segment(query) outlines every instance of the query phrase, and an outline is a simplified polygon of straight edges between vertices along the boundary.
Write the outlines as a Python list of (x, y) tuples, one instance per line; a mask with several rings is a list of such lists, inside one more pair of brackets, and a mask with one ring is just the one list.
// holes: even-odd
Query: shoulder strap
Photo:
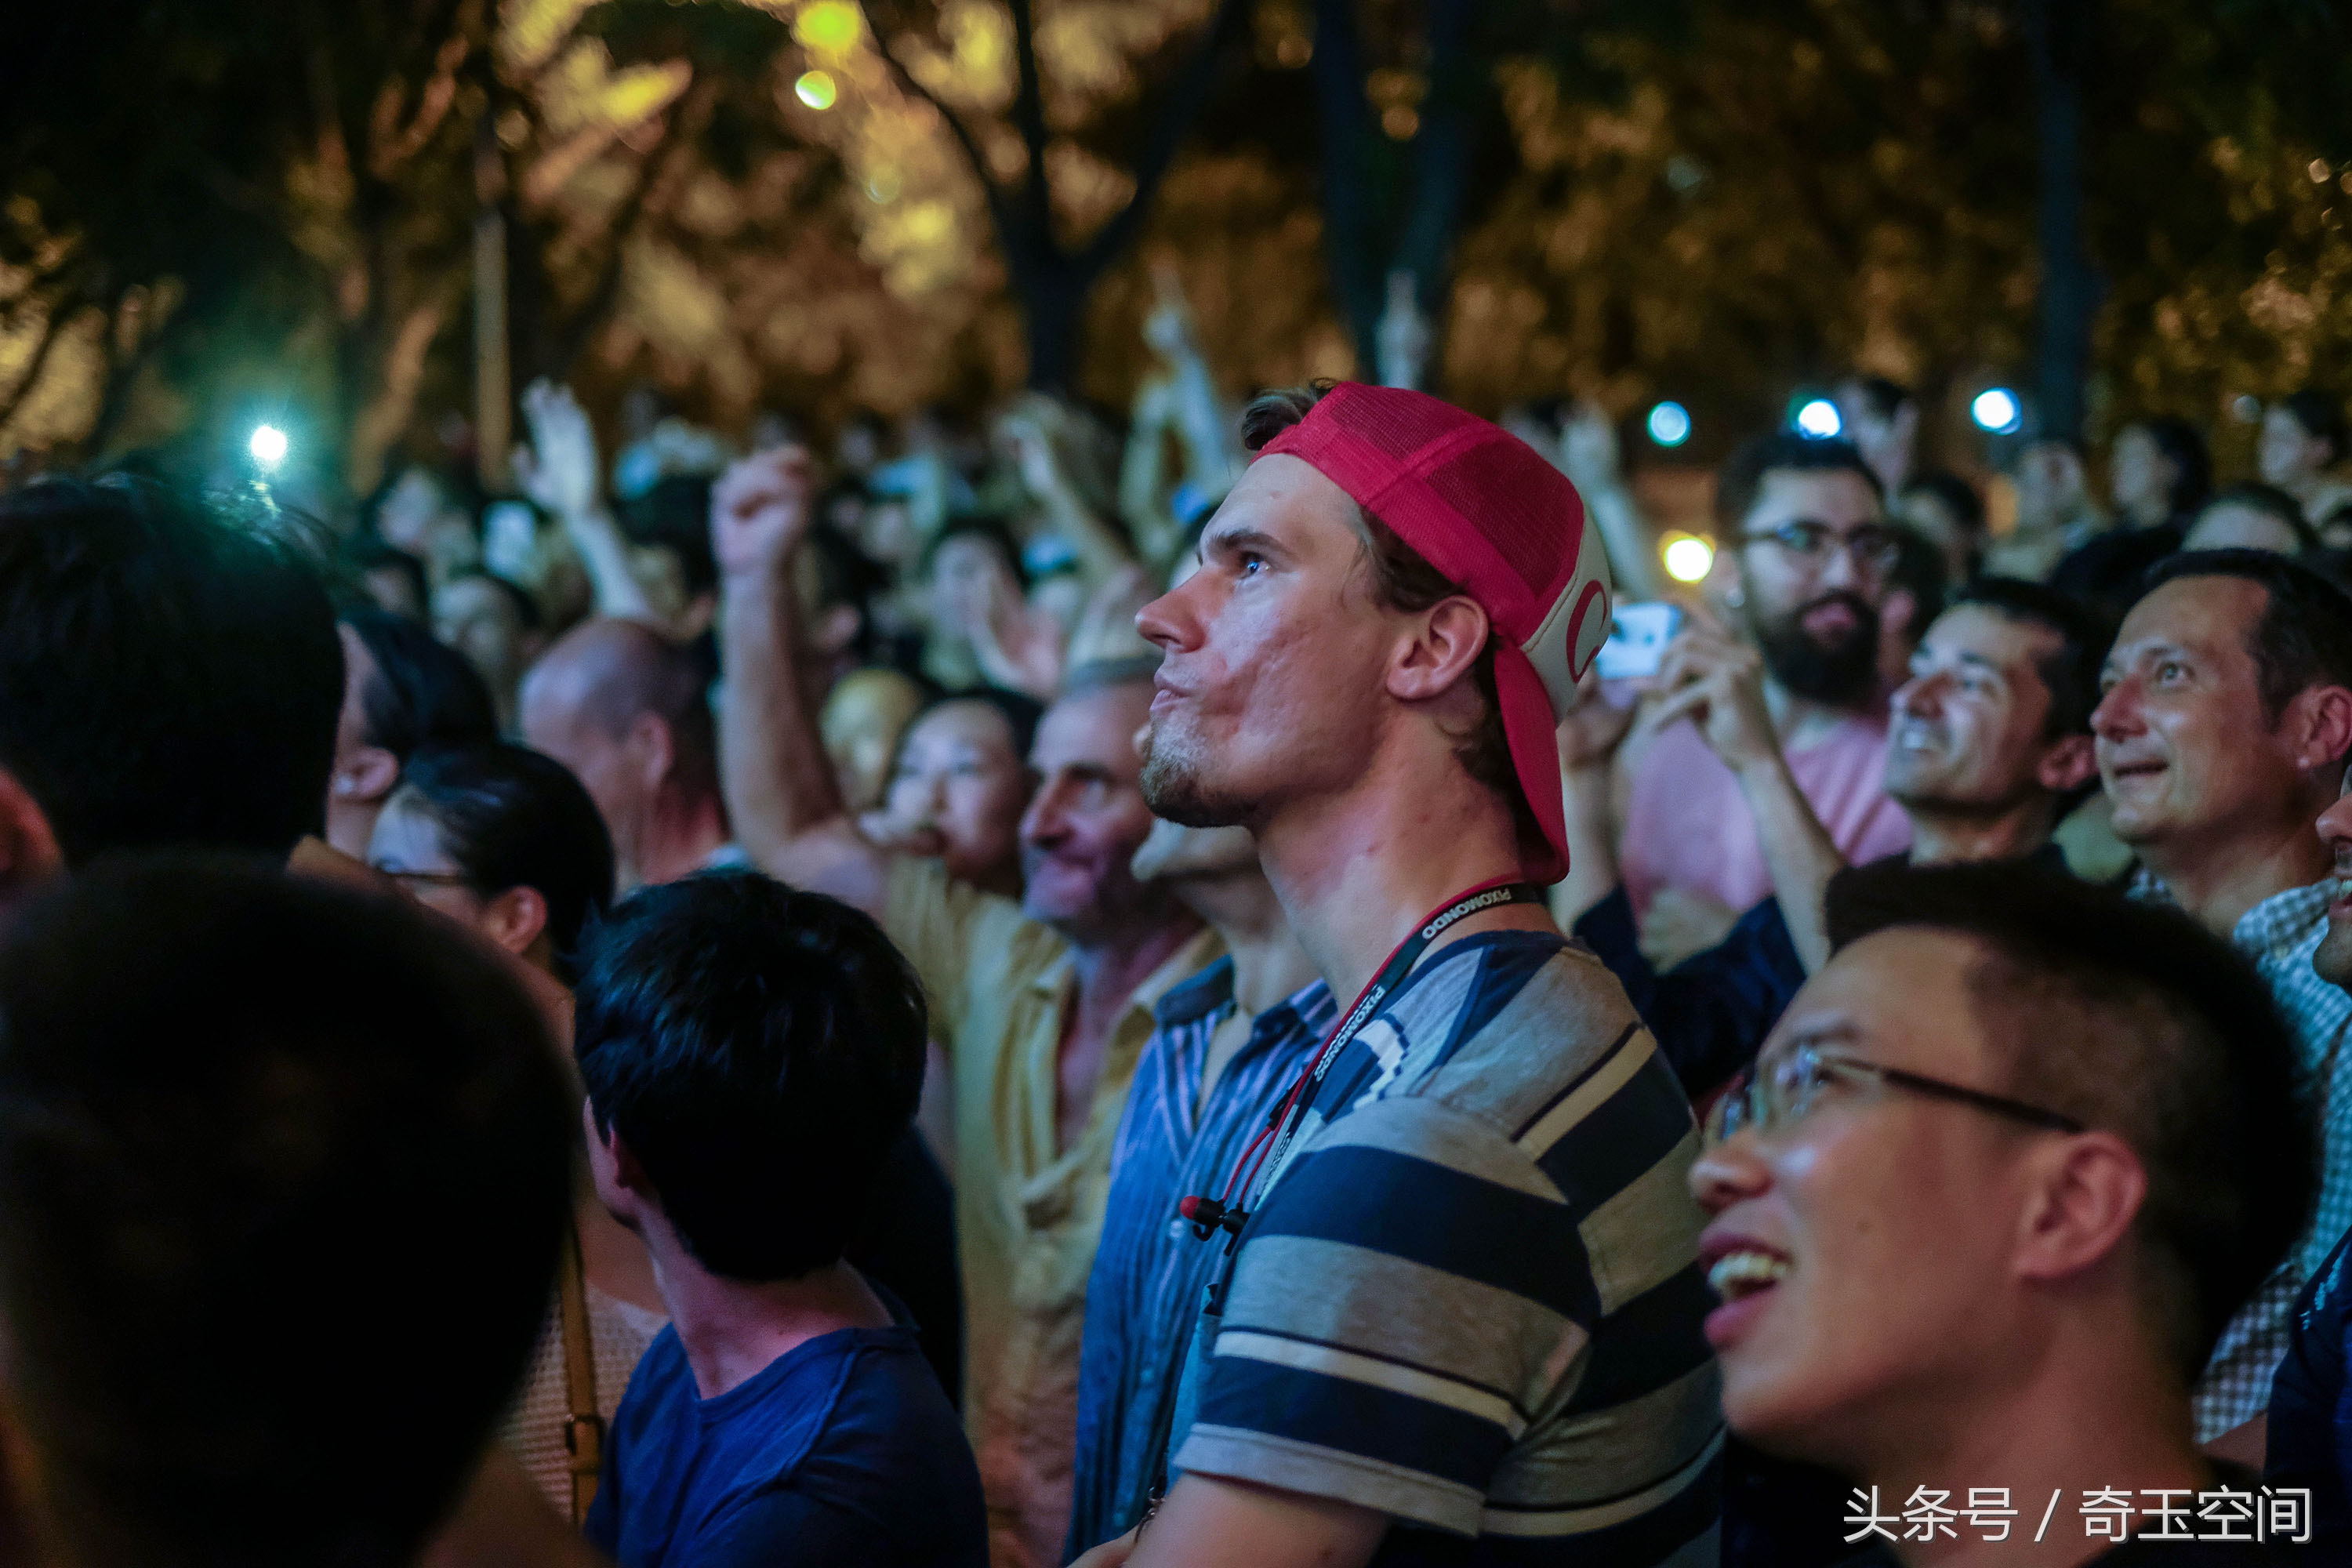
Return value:
[(559, 1315), (565, 1366), (566, 1416), (563, 1431), (571, 1483), (572, 1521), (576, 1525), (583, 1521), (595, 1492), (601, 1470), (604, 1425), (597, 1404), (593, 1332), (588, 1310), (584, 1268), (575, 1228), (567, 1225), (559, 1275)]

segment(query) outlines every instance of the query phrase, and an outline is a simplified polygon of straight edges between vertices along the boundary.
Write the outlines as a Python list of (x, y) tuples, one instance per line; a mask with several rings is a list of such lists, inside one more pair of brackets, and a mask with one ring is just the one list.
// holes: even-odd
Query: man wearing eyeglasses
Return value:
[(1772, 1454), (1834, 1468), (1854, 1483), (1843, 1533), (1866, 1563), (1969, 1558), (2026, 1567), (2298, 1561), (2291, 1548), (2211, 1545), (2230, 1514), (2242, 1537), (2288, 1541), (2309, 1522), (2273, 1508), (2252, 1476), (2200, 1454), (2190, 1438), (2189, 1390), (2227, 1321), (2292, 1247), (2317, 1188), (2311, 1110), (2296, 1096), (2297, 1048), (2251, 965), (2184, 917), (2026, 866), (1875, 868), (1841, 885), (1831, 910), (1839, 951), (1798, 996), (1746, 1080), (1718, 1104), (1691, 1183), (1710, 1220), (1699, 1249), (1721, 1303), (1706, 1325), (1723, 1368), (1725, 1415), (1735, 1433)]
[[(1766, 698), (1792, 775), (1841, 855), (1853, 864), (1899, 852), (1910, 842), (1910, 825), (1883, 788), (1887, 716), (1879, 678), (1879, 612), (1900, 540), (1887, 523), (1878, 480), (1857, 450), (1844, 442), (1780, 434), (1754, 438), (1736, 451), (1718, 477), (1716, 509), (1726, 549), (1736, 553), (1738, 579), (1729, 602), (1764, 661)], [(1769, 896), (1772, 884), (1756, 823), (1734, 774), (1709, 749), (1695, 725), (1676, 722), (1622, 752), (1618, 767), (1622, 874), (1636, 913), (1644, 923), (1687, 925), (1693, 938), (1650, 945), (1654, 959), (1674, 960), (1721, 938), (1736, 916)]]

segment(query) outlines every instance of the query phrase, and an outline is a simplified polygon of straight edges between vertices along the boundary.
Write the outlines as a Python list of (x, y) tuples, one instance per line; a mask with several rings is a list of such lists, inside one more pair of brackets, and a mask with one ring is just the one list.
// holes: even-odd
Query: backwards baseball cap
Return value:
[(1572, 705), (1575, 688), (1609, 633), (1611, 584), (1604, 552), (1570, 481), (1532, 448), (1500, 427), (1422, 393), (1349, 383), (1334, 387), (1296, 425), (1276, 436), (1257, 455), (1291, 455), (1315, 467), (1487, 612), (1502, 720), (1519, 784), (1552, 851), (1547, 863), (1528, 866), (1529, 874), (1547, 882), (1566, 875), (1568, 858), (1556, 728)]

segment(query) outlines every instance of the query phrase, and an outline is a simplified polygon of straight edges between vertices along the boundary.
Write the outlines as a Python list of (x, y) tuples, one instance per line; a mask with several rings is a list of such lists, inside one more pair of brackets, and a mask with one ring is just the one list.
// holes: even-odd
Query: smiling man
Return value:
[(2093, 718), (2098, 762), (2118, 837), (2139, 853), (2146, 872), (2135, 893), (2168, 900), (2252, 959), (2293, 1028), (2305, 1069), (2322, 1093), (2323, 1187), (2314, 1223), (2287, 1261), (2225, 1334), (2196, 1396), (2200, 1440), (2226, 1439), (2226, 1453), (2260, 1459), (2260, 1418), (2285, 1342), (2289, 1310), (2299, 1287), (2352, 1223), (2352, 1076), (2342, 1060), (2352, 998), (2315, 973), (2311, 959), (2327, 930), (2330, 856), (2312, 825), (2335, 797), (2352, 742), (2352, 600), (2307, 569), (2261, 551), (2220, 551), (2179, 555), (2159, 564), (2120, 628), (2103, 679), (2105, 695)]
[[(1730, 768), (1762, 834), (1774, 896), (1746, 912), (1725, 941), (1660, 974), (1643, 955), (1607, 833), (1607, 711), (1579, 712), (1562, 729), (1572, 868), (1554, 907), (1574, 914), (1574, 930), (1618, 975), (1690, 1090), (1702, 1095), (1745, 1065), (1806, 974), (1827, 958), (1823, 892), (1847, 862), (1811, 807), (1774, 733), (1756, 654), (1727, 638), (1694, 635), (1679, 643), (1660, 679), (1673, 693), (1660, 717), (1692, 716), (1706, 746)], [(1930, 626), (1911, 661), (1911, 678), (1892, 698), (1885, 787), (1912, 825), (1911, 864), (2055, 857), (2050, 836), (2064, 806), (2095, 776), (2089, 721), (2108, 630), (2066, 596), (2039, 584), (1988, 577), (1969, 585)]]
[[(1832, 913), (1842, 949), (1797, 997), (1751, 1077), (1718, 1106), (1692, 1185), (1711, 1217), (1700, 1247), (1723, 1303), (1707, 1319), (1732, 1430), (1771, 1453), (1835, 1468), (1857, 1484), (1845, 1529), (1865, 1563), (1981, 1562), (2026, 1567), (2299, 1561), (2294, 1551), (2204, 1545), (2210, 1495), (2225, 1483), (2239, 1491), (2251, 1536), (2253, 1479), (2218, 1468), (2189, 1439), (2189, 1390), (2227, 1321), (2293, 1246), (2315, 1188), (2310, 1110), (2296, 1096), (2296, 1047), (2248, 963), (2186, 919), (2033, 868), (1982, 865), (1875, 870), (1843, 889)], [(2190, 1542), (2116, 1543), (2127, 1533)]]
[(1200, 571), (1142, 612), (1138, 626), (1165, 652), (1145, 743), (1144, 790), (1158, 814), (1192, 826), (1246, 826), (1301, 949), (1349, 1005), (1266, 1134), (1189, 1212), (1208, 1237), (1232, 1237), (1182, 1373), (1166, 1450), (1172, 1483), (1156, 1517), (1084, 1562), (1333, 1568), (1427, 1563), (1694, 1568), (1717, 1562), (1720, 1437), (1685, 1174), (1696, 1141), (1688, 1103), (1608, 972), (1558, 933), (1540, 900), (1566, 858), (1553, 728), (1608, 626), (1606, 569), (1575, 490), (1542, 457), (1501, 429), (1416, 392), (1349, 384), (1261, 397), (1244, 418), (1244, 443), (1259, 455), (1202, 534)]

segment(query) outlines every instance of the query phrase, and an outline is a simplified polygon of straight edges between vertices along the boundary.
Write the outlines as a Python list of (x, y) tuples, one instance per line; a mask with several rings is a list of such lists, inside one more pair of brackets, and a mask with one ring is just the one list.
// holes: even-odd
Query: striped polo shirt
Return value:
[(1717, 1559), (1722, 1433), (1717, 1370), (1701, 1329), (1713, 1300), (1696, 1259), (1702, 1217), (1686, 1183), (1698, 1143), (1688, 1101), (1614, 979), (1591, 954), (1549, 932), (1498, 931), (1464, 938), (1426, 959), (1335, 1062), (1244, 1233), (1200, 1384), (1197, 1407), (1174, 1460), (1179, 1469), (1352, 1502), (1392, 1516), (1376, 1564), (1571, 1563), (1581, 1568), (1711, 1568)]

